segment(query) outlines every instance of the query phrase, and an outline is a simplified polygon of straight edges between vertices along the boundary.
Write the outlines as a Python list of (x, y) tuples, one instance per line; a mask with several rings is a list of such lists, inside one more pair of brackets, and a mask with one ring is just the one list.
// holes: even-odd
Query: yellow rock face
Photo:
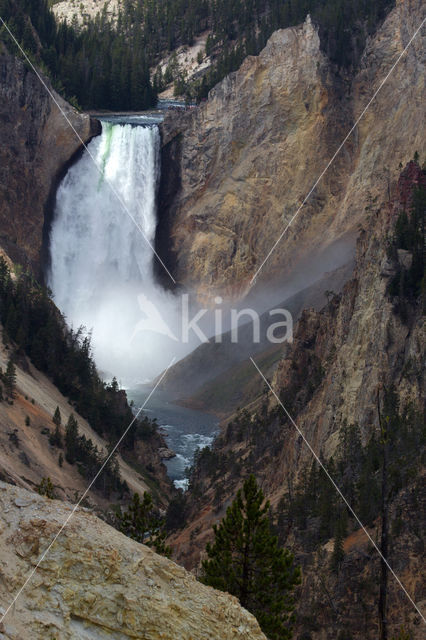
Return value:
[[(83, 509), (78, 509), (48, 553), (22, 594), (6, 616), (0, 629), (0, 636), (9, 640), (92, 640), (136, 638), (142, 640), (266, 640), (255, 618), (241, 607), (236, 598), (202, 585), (189, 573), (171, 561), (158, 555), (146, 546), (134, 542)], [(71, 505), (47, 499), (22, 489), (0, 482), (0, 590), (1, 614), (7, 608), (31, 571), (72, 510)]]
[(314, 249), (324, 248), (347, 232), (355, 234), (369, 207), (378, 206), (388, 198), (389, 186), (399, 172), (399, 163), (405, 164), (417, 149), (422, 159), (424, 152), (423, 122), (424, 70), (424, 34), (420, 33), (394, 70), (337, 156), (333, 156), (396, 61), (425, 15), (420, 0), (400, 1), (367, 45), (357, 75), (345, 78), (337, 75), (320, 49), (319, 35), (309, 19), (301, 26), (275, 32), (259, 56), (247, 58), (239, 70), (226, 78), (210, 92), (208, 101), (189, 114), (169, 114), (163, 126), (163, 141), (178, 168), (182, 184), (169, 212), (178, 280), (197, 289), (200, 297), (212, 298), (218, 292), (235, 298), (244, 295), (255, 272), (330, 162), (331, 166), (324, 174), (262, 271), (260, 280), (285, 279), (295, 266), (306, 261)]

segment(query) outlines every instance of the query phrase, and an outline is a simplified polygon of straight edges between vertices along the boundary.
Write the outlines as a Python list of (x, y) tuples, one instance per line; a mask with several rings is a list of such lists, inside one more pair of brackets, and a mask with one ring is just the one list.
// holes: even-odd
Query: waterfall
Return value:
[(103, 122), (102, 135), (92, 140), (80, 159), (69, 170), (58, 189), (50, 240), (51, 263), (48, 280), (56, 304), (74, 329), (82, 325), (92, 333), (92, 342), (96, 363), (105, 376), (116, 375), (125, 383), (147, 380), (158, 373), (167, 365), (171, 358), (170, 339), (153, 333), (140, 335), (134, 330), (141, 318), (141, 294), (165, 314), (170, 322), (174, 312), (173, 296), (165, 292), (155, 283), (153, 275), (153, 252), (146, 240), (153, 246), (156, 226), (156, 192), (160, 167), (160, 138), (157, 126), (136, 126)]

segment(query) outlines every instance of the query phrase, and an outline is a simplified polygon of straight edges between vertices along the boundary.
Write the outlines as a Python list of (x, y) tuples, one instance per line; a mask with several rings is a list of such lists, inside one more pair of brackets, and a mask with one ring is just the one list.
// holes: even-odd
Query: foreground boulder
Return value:
[[(200, 584), (192, 575), (171, 561), (158, 555), (148, 548), (129, 539), (84, 509), (78, 509), (64, 529), (0, 627), (0, 638), (14, 640), (61, 639), (118, 639), (136, 638), (146, 640), (266, 640), (255, 618), (241, 607), (236, 598)], [(0, 482), (0, 591), (1, 613), (5, 611), (48, 545), (72, 511), (71, 504), (47, 499), (23, 489)]]

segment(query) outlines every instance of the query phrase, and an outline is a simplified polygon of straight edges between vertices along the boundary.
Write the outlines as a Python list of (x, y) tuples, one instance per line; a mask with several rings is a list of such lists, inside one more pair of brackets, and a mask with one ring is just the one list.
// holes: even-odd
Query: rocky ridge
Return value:
[[(135, 542), (108, 526), (86, 510), (80, 508), (71, 518), (0, 627), (0, 636), (6, 640), (54, 640), (124, 639), (158, 640), (266, 640), (254, 617), (242, 608), (234, 597), (198, 583), (193, 576), (169, 560), (156, 554), (149, 548)], [(27, 491), (0, 482), (0, 590), (3, 612), (64, 522), (71, 514), (71, 506), (44, 498)]]
[[(179, 282), (196, 290), (201, 298), (210, 299), (218, 293), (232, 298), (243, 296), (250, 287), (250, 280), (285, 226), (296, 212), (342, 141), (382, 82), (424, 17), (424, 5), (418, 0), (399, 0), (373, 38), (368, 42), (357, 74), (352, 78), (339, 75), (321, 51), (318, 33), (308, 17), (304, 25), (275, 32), (259, 56), (247, 58), (238, 71), (227, 77), (209, 93), (209, 100), (192, 113), (168, 114), (162, 127), (164, 177), (160, 192), (160, 245), (163, 237), (172, 237), (173, 246), (168, 260)], [(374, 100), (358, 126), (319, 183), (261, 273), (260, 283), (285, 277), (314, 250), (326, 246), (346, 232), (356, 230), (372, 202), (379, 204), (388, 197), (388, 187), (397, 176), (399, 163), (406, 164), (416, 148), (421, 155), (425, 148), (422, 134), (425, 57), (423, 44), (424, 34), (419, 33)]]

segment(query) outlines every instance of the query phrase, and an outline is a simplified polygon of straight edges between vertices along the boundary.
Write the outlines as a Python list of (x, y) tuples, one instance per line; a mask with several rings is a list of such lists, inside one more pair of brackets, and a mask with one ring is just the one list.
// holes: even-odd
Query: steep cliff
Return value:
[[(294, 341), (281, 361), (270, 382), (303, 434), (335, 475), (343, 434), (348, 425), (358, 425), (360, 437), (358, 449), (380, 436), (379, 412), (386, 389), (395, 388), (400, 407), (410, 407), (414, 413), (407, 420), (408, 433), (416, 429), (418, 441), (406, 459), (405, 442), (394, 445), (396, 472), (404, 477), (393, 491), (389, 506), (393, 537), (388, 559), (421, 609), (426, 596), (426, 586), (421, 578), (424, 487), (422, 468), (424, 441), (421, 436), (422, 412), (424, 408), (424, 360), (425, 330), (422, 299), (391, 284), (405, 281), (413, 259), (412, 251), (401, 249), (390, 252), (391, 241), (400, 225), (400, 213), (410, 210), (415, 190), (423, 185), (423, 204), (419, 205), (424, 220), (426, 174), (412, 161), (402, 173), (398, 183), (390, 187), (391, 199), (379, 208), (373, 208), (365, 220), (357, 242), (356, 266), (352, 278), (344, 287), (341, 295), (330, 294), (329, 302), (320, 312), (309, 308), (303, 312), (296, 328)], [(248, 407), (248, 412), (223, 429), (212, 450), (200, 455), (192, 476), (188, 501), (188, 526), (172, 538), (178, 559), (188, 567), (196, 567), (202, 550), (211, 533), (211, 525), (220, 518), (244, 476), (253, 471), (278, 514), (282, 500), (293, 503), (300, 486), (306, 484), (313, 461), (312, 455), (292, 423), (278, 410), (274, 396), (265, 392), (263, 398)], [(294, 514), (278, 521), (278, 534), (295, 549), (304, 568), (304, 581), (298, 606), (299, 612), (298, 632), (310, 632), (310, 638), (318, 640), (349, 631), (352, 638), (375, 638), (376, 630), (378, 556), (356, 523), (343, 543), (346, 553), (344, 567), (337, 576), (330, 569), (333, 542), (314, 537), (318, 524), (314, 508), (304, 495), (300, 507), (309, 535), (301, 536)], [(395, 634), (402, 624), (410, 626), (415, 638), (423, 637), (418, 615), (392, 579), (389, 588), (389, 622)], [(377, 539), (381, 524), (379, 509), (377, 505), (368, 522), (371, 536)], [(377, 478), (373, 475), (367, 490), (366, 505), (374, 505)], [(334, 490), (329, 484), (326, 502), (335, 499)], [(351, 498), (358, 501), (361, 484)], [(352, 600), (353, 592), (359, 594), (357, 601)], [(343, 462), (350, 469), (350, 457)], [(415, 466), (408, 473), (411, 460)]]
[[(338, 74), (321, 51), (318, 33), (309, 18), (302, 26), (275, 32), (259, 56), (247, 58), (239, 70), (229, 76), (210, 92), (209, 99), (193, 112), (185, 114), (169, 114), (163, 124), (164, 168), (172, 177), (172, 183), (163, 184), (160, 196), (160, 233), (171, 236), (173, 244), (169, 261), (179, 281), (195, 289), (201, 297), (210, 298), (218, 292), (233, 297), (245, 294), (253, 276), (283, 229), (298, 209), (346, 135), (400, 54), (424, 16), (424, 4), (418, 0), (400, 0), (366, 47), (358, 72), (353, 78)], [(424, 91), (424, 35), (420, 33), (390, 76), (356, 129), (317, 186), (259, 276), (260, 282), (287, 277), (293, 267), (313, 251), (326, 246), (346, 232), (354, 232), (372, 202), (379, 204), (387, 197), (389, 184), (396, 176), (400, 161), (404, 164), (412, 157), (413, 149), (424, 152), (422, 95)]]
[[(124, 640), (131, 637), (146, 640), (266, 640), (254, 617), (242, 608), (235, 598), (200, 584), (182, 568), (114, 530), (84, 509), (79, 509), (72, 517), (0, 627), (1, 637), (10, 640), (30, 640), (51, 638), (66, 640), (88, 638)], [(0, 589), (3, 613), (50, 542), (71, 513), (70, 505), (42, 498), (30, 492), (0, 482), (0, 548), (1, 554)]]
[[(39, 80), (22, 62), (8, 52), (2, 43), (0, 51), (0, 243), (14, 261), (31, 266), (36, 274), (40, 276), (42, 263), (47, 258), (43, 253), (43, 238), (47, 237), (50, 226), (51, 211), (57, 185), (72, 158), (81, 148), (81, 142)], [(87, 115), (79, 113), (52, 90), (50, 83), (45, 80), (61, 108), (82, 140), (86, 142), (99, 132), (99, 123)]]

